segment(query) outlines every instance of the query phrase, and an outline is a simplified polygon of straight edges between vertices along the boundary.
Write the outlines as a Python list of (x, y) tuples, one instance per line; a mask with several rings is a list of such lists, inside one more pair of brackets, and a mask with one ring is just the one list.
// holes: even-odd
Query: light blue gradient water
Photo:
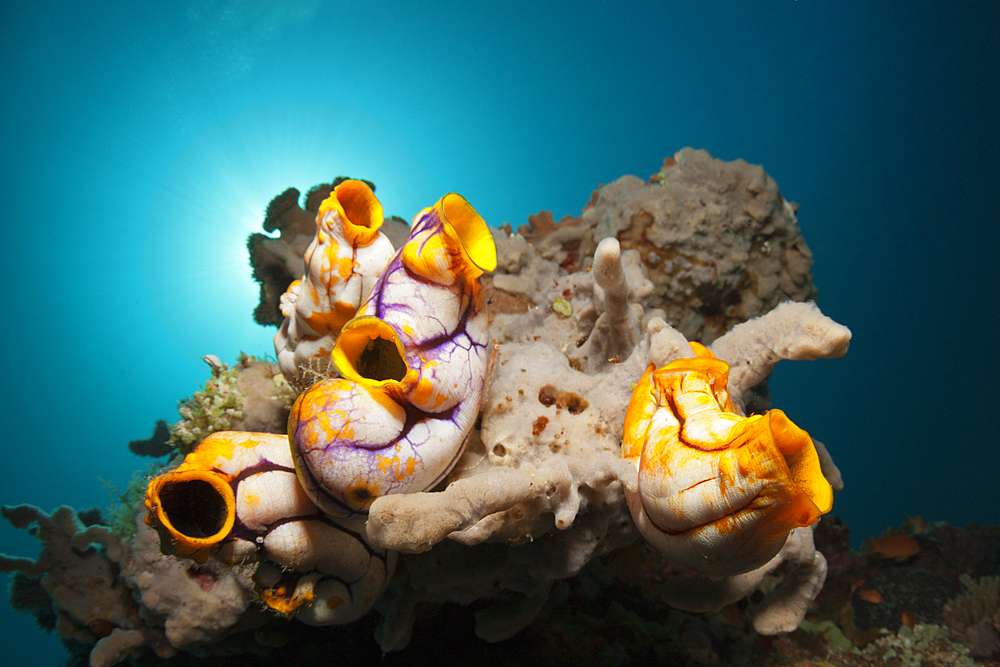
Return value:
[[(105, 479), (121, 489), (144, 462), (128, 453), (127, 441), (148, 436), (157, 418), (174, 421), (176, 401), (196, 390), (208, 373), (200, 355), (270, 354), (272, 333), (250, 319), (257, 293), (246, 264), (245, 237), (259, 228), (266, 202), (289, 185), (303, 190), (343, 174), (374, 180), (386, 211), (408, 219), (449, 190), (464, 194), (491, 223), (521, 224), (539, 209), (577, 215), (596, 186), (630, 172), (646, 178), (674, 151), (687, 145), (765, 165), (787, 198), (801, 203), (800, 224), (815, 257), (820, 308), (855, 332), (847, 359), (780, 365), (772, 382), (772, 401), (832, 450), (847, 482), (834, 508), (862, 538), (913, 514), (954, 523), (998, 522), (997, 334), (998, 170), (998, 20), (994, 3), (824, 1), (724, 2), (539, 2), (289, 3), (219, 0), (184, 3), (23, 3), (5, 7), (2, 25), (2, 161), (5, 378), (2, 504), (107, 506)], [(1, 609), (4, 652), (11, 664), (62, 664), (61, 649), (26, 617)], [(33, 538), (0, 525), (0, 552), (37, 554)]]

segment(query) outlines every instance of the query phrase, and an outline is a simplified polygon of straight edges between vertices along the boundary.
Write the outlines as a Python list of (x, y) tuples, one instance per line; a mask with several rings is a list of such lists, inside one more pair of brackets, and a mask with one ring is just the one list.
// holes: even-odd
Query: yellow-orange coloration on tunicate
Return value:
[[(411, 243), (406, 244), (402, 251), (402, 262), (420, 275), (434, 282), (447, 285), (453, 284), (458, 276), (474, 280), (484, 273), (492, 273), (496, 267), (497, 259), (495, 245), (489, 229), (469, 202), (459, 195), (450, 193), (440, 199), (432, 209), (447, 222), (439, 232), (435, 229), (422, 230), (411, 235)], [(417, 218), (427, 214), (431, 209), (425, 209)]]
[(685, 566), (709, 576), (727, 576), (757, 568), (779, 552), (792, 528), (809, 525), (832, 507), (832, 489), (820, 470), (819, 460), (811, 439), (779, 410), (747, 418), (737, 413), (727, 392), (728, 365), (698, 343), (690, 343), (696, 357), (678, 359), (655, 371), (651, 366), (634, 389), (626, 414), (622, 456), (635, 461), (639, 471), (638, 489), (626, 489), (627, 500), (636, 524), (649, 542)]
[(210, 556), (228, 564), (239, 564), (252, 574), (258, 599), (279, 613), (295, 616), (307, 623), (322, 625), (350, 622), (367, 612), (386, 584), (395, 566), (395, 555), (370, 547), (356, 523), (340, 523), (323, 514), (307, 495), (298, 480), (286, 436), (268, 433), (218, 432), (207, 437), (177, 468), (152, 479), (146, 489), (147, 523), (157, 529), (164, 551), (203, 562)]
[(262, 602), (275, 611), (286, 616), (294, 613), (314, 599), (313, 591), (309, 589), (303, 591), (293, 590), (289, 591), (287, 587), (281, 586), (274, 589), (260, 589), (258, 594)]
[[(149, 512), (146, 517), (146, 523), (159, 529), (161, 536), (177, 555), (190, 557), (200, 563), (205, 561), (213, 547), (230, 534), (235, 521), (235, 496), (226, 477), (206, 470), (189, 468), (179, 469), (157, 477), (148, 485), (146, 505)], [(195, 512), (192, 508), (195, 503), (201, 507), (201, 511)]]
[[(483, 391), (488, 357), (486, 299), (478, 278), (496, 268), (496, 248), (488, 224), (462, 196), (450, 193), (415, 217), (408, 240), (388, 264), (356, 316), (342, 327), (330, 358), (340, 378), (321, 381), (308, 388), (293, 405), (289, 420), (289, 435), (300, 480), (314, 502), (333, 516), (361, 517), (379, 495), (427, 490), (440, 481), (456, 462), (476, 418)], [(341, 411), (333, 428), (323, 414), (335, 409)]]
[(318, 214), (320, 218), (334, 210), (345, 223), (342, 236), (352, 245), (367, 245), (375, 239), (384, 220), (384, 216), (382, 206), (368, 185), (359, 180), (350, 179), (341, 182), (321, 205)]
[(272, 439), (281, 437), (268, 434), (257, 434), (221, 432), (209, 435), (185, 459), (177, 468), (154, 478), (148, 485), (145, 503), (147, 508), (146, 523), (156, 528), (174, 553), (203, 562), (231, 532), (236, 519), (236, 497), (233, 481), (245, 468), (259, 460), (255, 450), (261, 446), (273, 446)]
[(275, 349), (282, 372), (292, 385), (300, 390), (327, 374), (330, 364), (329, 353), (342, 327), (351, 319), (376, 282), (378, 276), (394, 252), (391, 243), (379, 230), (383, 222), (382, 206), (369, 187), (361, 181), (344, 180), (321, 205), (316, 220), (317, 234), (304, 255), (306, 274), (301, 280), (293, 282), (281, 298), (281, 312), (286, 318), (274, 339)]

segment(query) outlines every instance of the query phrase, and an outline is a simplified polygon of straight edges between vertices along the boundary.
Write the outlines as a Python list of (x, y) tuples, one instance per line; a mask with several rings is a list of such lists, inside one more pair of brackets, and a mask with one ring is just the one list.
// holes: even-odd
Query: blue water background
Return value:
[[(463, 193), (492, 224), (522, 224), (539, 209), (578, 215), (594, 187), (630, 172), (646, 178), (675, 150), (688, 145), (764, 165), (787, 198), (801, 203), (800, 226), (815, 255), (820, 308), (855, 332), (849, 355), (840, 361), (782, 363), (772, 379), (772, 402), (831, 449), (847, 480), (833, 511), (851, 523), (857, 541), (913, 514), (957, 524), (998, 522), (997, 334), (998, 316), (998, 4), (991, 2), (780, 0), (769, 2), (662, 1), (293, 3), (212, 0), (205, 2), (37, 2), (6, 5), (0, 32), (3, 101), (0, 105), (5, 367), (2, 504), (107, 506), (105, 480), (120, 489), (145, 462), (127, 452), (127, 441), (150, 435), (155, 419), (176, 420), (176, 401), (194, 392), (209, 373), (199, 356), (211, 353), (231, 362), (240, 351), (272, 355), (272, 331), (252, 323), (258, 288), (250, 279), (244, 244), (270, 199), (289, 185), (303, 190), (342, 174), (374, 180), (386, 211), (407, 219), (448, 191)], [(61, 664), (61, 649), (28, 618), (2, 607), (3, 646), (10, 664)], [(2, 524), (0, 552), (36, 555), (34, 538)]]

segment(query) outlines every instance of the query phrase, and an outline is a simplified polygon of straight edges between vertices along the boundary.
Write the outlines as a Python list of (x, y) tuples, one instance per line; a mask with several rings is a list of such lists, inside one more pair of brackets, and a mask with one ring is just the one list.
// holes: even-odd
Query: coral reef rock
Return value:
[[(666, 160), (661, 170), (647, 181), (628, 174), (594, 192), (581, 216), (554, 223), (550, 212), (530, 217), (532, 224), (518, 230), (536, 249), (539, 254), (561, 267), (576, 271), (585, 266), (602, 238), (616, 237), (624, 250), (635, 249), (654, 287), (646, 306), (663, 310), (664, 319), (691, 340), (708, 343), (734, 325), (767, 312), (783, 300), (803, 301), (816, 298), (816, 290), (811, 281), (812, 254), (799, 231), (796, 215), (797, 205), (782, 198), (775, 181), (759, 166), (740, 160), (728, 162), (712, 158), (707, 151), (685, 148)], [(539, 292), (526, 288), (530, 284), (520, 279), (514, 292), (530, 300)]]
[[(638, 493), (638, 463), (621, 455), (625, 416), (633, 390), (646, 372), (695, 355), (690, 340), (700, 340), (728, 371), (728, 385), (720, 383), (729, 415), (745, 417), (753, 393), (780, 359), (835, 358), (847, 352), (851, 331), (823, 315), (811, 302), (810, 253), (798, 230), (794, 210), (760, 166), (711, 159), (707, 152), (683, 149), (648, 182), (628, 175), (596, 191), (580, 217), (556, 223), (544, 215), (522, 233), (492, 229), (497, 268), (483, 285), (491, 313), (486, 338), (492, 365), (475, 377), (486, 382), (480, 410), (469, 417), (470, 436), (443, 482), (420, 492), (390, 493), (359, 504), (355, 537), (364, 549), (399, 560), (371, 614), (354, 622), (374, 635), (382, 651), (397, 651), (422, 640), (413, 623), (450, 605), (474, 605), (475, 635), (494, 643), (512, 637), (566, 596), (567, 582), (590, 564), (608, 562), (644, 543), (626, 502), (626, 491)], [(44, 547), (38, 561), (3, 557), (3, 569), (40, 582), (53, 604), (38, 600), (39, 587), (21, 580), (22, 608), (37, 609), (42, 621), (56, 614), (59, 633), (91, 648), (91, 665), (112, 665), (131, 654), (153, 651), (160, 659), (253, 652), (278, 660), (303, 636), (322, 637), (260, 602), (262, 589), (278, 591), (288, 574), (282, 562), (204, 554), (202, 562), (165, 555), (155, 531), (138, 515), (136, 534), (126, 543), (101, 526), (83, 527), (68, 507), (47, 515), (32, 507), (5, 508), (5, 516), (17, 527), (35, 530)], [(815, 514), (784, 526), (760, 560), (719, 571), (688, 570), (666, 557), (655, 573), (633, 571), (634, 580), (655, 581), (661, 598), (679, 609), (707, 614), (740, 603), (749, 626), (764, 635), (790, 632), (800, 624), (825, 581), (828, 561), (814, 547)], [(282, 445), (283, 421), (297, 389), (278, 379), (277, 366), (243, 358), (232, 371), (212, 356), (213, 377), (205, 390), (183, 405), (185, 420), (173, 429), (172, 446), (187, 454), (215, 430), (260, 430)], [(281, 237), (252, 236), (249, 243), (255, 278), (261, 283), (261, 304), (253, 314), (259, 323), (281, 324), (277, 301), (293, 279), (304, 274), (302, 256), (316, 231), (315, 212), (333, 187), (323, 186), (300, 208), (298, 190), (289, 189), (270, 204), (264, 227)], [(247, 473), (281, 471), (281, 479), (297, 490), (291, 465), (266, 459)], [(839, 477), (824, 446), (815, 448), (824, 475), (839, 489)], [(289, 566), (305, 579), (325, 564), (299, 557)], [(357, 424), (359, 430), (382, 427), (372, 412)], [(688, 635), (709, 655), (710, 633)], [(443, 262), (439, 284), (448, 285), (455, 270)], [(249, 545), (258, 544), (248, 526), (234, 522)], [(267, 494), (257, 494), (247, 503), (267, 503)], [(379, 388), (393, 378), (366, 379)], [(471, 247), (493, 247), (480, 238)], [(623, 564), (615, 576), (630, 576)]]

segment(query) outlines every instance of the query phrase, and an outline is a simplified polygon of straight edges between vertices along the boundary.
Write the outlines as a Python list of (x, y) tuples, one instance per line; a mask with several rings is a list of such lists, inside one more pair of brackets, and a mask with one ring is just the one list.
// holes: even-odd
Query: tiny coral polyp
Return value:
[(650, 367), (636, 386), (627, 411), (622, 455), (636, 462), (639, 472), (638, 492), (625, 490), (629, 507), (640, 531), (650, 542), (682, 564), (707, 575), (726, 576), (748, 571), (762, 565), (779, 552), (792, 528), (809, 525), (832, 507), (832, 488), (822, 474), (817, 453), (809, 435), (790, 421), (779, 409), (746, 418), (735, 412), (726, 388), (729, 366), (698, 343), (690, 344), (696, 357), (679, 359), (655, 371)]

